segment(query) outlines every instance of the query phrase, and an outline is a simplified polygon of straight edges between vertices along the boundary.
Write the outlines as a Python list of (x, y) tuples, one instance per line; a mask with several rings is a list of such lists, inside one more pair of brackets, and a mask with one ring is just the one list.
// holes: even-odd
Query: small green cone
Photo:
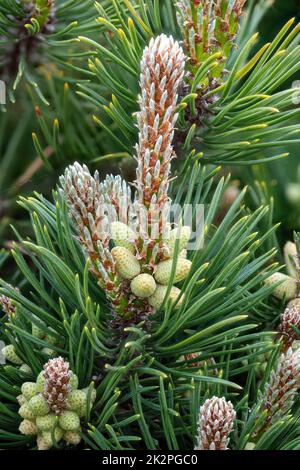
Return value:
[(76, 390), (78, 387), (78, 378), (76, 374), (74, 374), (71, 370), (70, 383), (72, 390)]
[(30, 399), (28, 404), (30, 409), (32, 412), (36, 417), (40, 416), (44, 416), (50, 412), (50, 409), (48, 404), (44, 397), (40, 394), (36, 395)]
[[(154, 293), (148, 300), (149, 304), (156, 309), (159, 309), (163, 303), (168, 287), (164, 285), (157, 285), (156, 291)], [(181, 290), (174, 286), (172, 286), (169, 296), (169, 299), (170, 297), (172, 303), (176, 301), (181, 292)], [(177, 309), (180, 306), (183, 300), (183, 295), (177, 305), (176, 306)]]
[(86, 402), (86, 395), (84, 391), (80, 390), (73, 390), (68, 396), (68, 409), (70, 409), (72, 411), (76, 411), (80, 409)]
[(22, 394), (25, 398), (25, 399), (29, 401), (31, 398), (37, 394), (37, 387), (36, 383), (32, 382), (24, 382), (22, 385), (21, 390)]
[(42, 431), (51, 431), (55, 424), (57, 419), (56, 415), (53, 413), (49, 413), (43, 416), (38, 416), (36, 419), (36, 424), (39, 430)]
[(21, 365), (19, 370), (23, 372), (28, 374), (32, 374), (32, 370), (27, 364), (23, 364)]
[[(155, 279), (159, 284), (166, 285), (169, 283), (171, 276), (173, 261), (172, 259), (163, 261), (158, 264), (154, 275)], [(183, 280), (188, 276), (192, 264), (191, 261), (184, 258), (179, 257), (177, 262), (175, 276), (173, 280), (174, 284)]]
[(120, 246), (125, 248), (132, 253), (136, 252), (135, 251), (134, 242), (133, 242), (135, 238), (135, 234), (131, 228), (129, 227), (124, 223), (117, 221), (111, 223), (110, 227), (112, 239), (114, 240), (116, 246)]
[(33, 421), (35, 420), (35, 416), (30, 409), (27, 402), (20, 407), (18, 412), (20, 416), (24, 419), (28, 420)]
[(298, 275), (298, 271), (297, 266), (299, 263), (298, 259), (298, 255), (296, 245), (295, 243), (289, 241), (285, 244), (284, 249), (284, 256), (285, 262), (287, 269), (289, 275), (295, 279), (297, 279)]
[(43, 431), (42, 434), (43, 439), (46, 444), (50, 448), (55, 444), (59, 442), (62, 438), (64, 433), (62, 429), (61, 428), (57, 426), (54, 431), (54, 443), (52, 437), (52, 432), (50, 431)]
[(42, 392), (43, 392), (45, 384), (44, 371), (43, 371), (38, 375), (36, 383), (37, 391), (41, 393)]
[(78, 414), (72, 411), (63, 411), (59, 417), (59, 424), (61, 428), (65, 431), (77, 431), (80, 426), (80, 420)]
[(7, 345), (2, 349), (2, 353), (6, 359), (16, 365), (22, 365), (23, 363), (22, 359), (19, 358), (16, 353), (13, 345)]
[(185, 249), (191, 236), (191, 228), (188, 226), (181, 226), (183, 227), (178, 227), (174, 229), (170, 232), (168, 240), (166, 240), (166, 244), (169, 250), (170, 257), (172, 258), (173, 256), (177, 240), (180, 237), (178, 244), (178, 250), (179, 254), (183, 249)]

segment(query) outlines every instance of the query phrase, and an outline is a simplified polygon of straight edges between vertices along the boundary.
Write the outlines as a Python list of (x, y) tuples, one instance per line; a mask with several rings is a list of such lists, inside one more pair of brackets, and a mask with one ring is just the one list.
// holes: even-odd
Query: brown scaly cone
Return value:
[(110, 239), (106, 213), (106, 205), (99, 178), (98, 170), (93, 177), (86, 165), (82, 166), (76, 162), (65, 170), (65, 175), (60, 178), (60, 180), (70, 212), (71, 217), (75, 222), (77, 230), (79, 233), (79, 240), (89, 256), (92, 266), (92, 271), (97, 278), (100, 286), (113, 295), (116, 288), (116, 280), (115, 263), (111, 255), (109, 248)]
[(232, 431), (236, 414), (232, 404), (230, 401), (226, 401), (224, 397), (220, 398), (214, 396), (213, 398), (207, 399), (200, 409), (197, 443), (195, 450), (228, 450), (229, 436)]
[[(296, 332), (293, 328), (293, 326), (300, 330), (300, 308), (299, 310), (300, 305), (296, 306), (295, 301), (291, 301), (288, 305), (284, 312), (281, 316), (281, 322), (278, 328), (278, 330), (282, 338), (283, 350), (285, 352), (291, 347), (298, 336)], [(300, 299), (295, 299), (296, 301), (300, 301)]]
[(16, 310), (15, 306), (13, 305), (12, 300), (8, 297), (4, 295), (0, 295), (0, 305), (5, 313), (9, 316), (15, 314)]
[(176, 157), (173, 147), (174, 130), (178, 116), (176, 109), (178, 98), (178, 92), (184, 76), (185, 62), (185, 56), (178, 42), (163, 34), (151, 40), (148, 47), (146, 47), (142, 56), (140, 82), (142, 92), (139, 98), (140, 110), (137, 114), (137, 118), (139, 133), (139, 141), (136, 147), (136, 155), (137, 165), (135, 185), (137, 191), (136, 198), (137, 206), (139, 211), (140, 235), (138, 242), (138, 247), (141, 259), (148, 262), (150, 266), (154, 267), (158, 260), (164, 257), (164, 245), (162, 241), (165, 234), (170, 206), (170, 199), (168, 195), (168, 191), (171, 173), (171, 161)]
[(261, 435), (273, 424), (282, 418), (293, 406), (297, 391), (300, 386), (300, 348), (293, 351), (290, 347), (286, 352), (281, 355), (276, 369), (272, 370), (268, 384), (266, 386), (261, 402), (261, 407), (257, 419), (259, 419), (262, 412), (266, 412), (266, 416), (265, 420), (257, 425), (252, 437), (256, 437)]
[(51, 410), (56, 414), (60, 414), (66, 408), (67, 404), (67, 397), (71, 390), (70, 380), (71, 376), (71, 372), (69, 368), (69, 363), (65, 361), (61, 356), (57, 358), (51, 359), (44, 365), (44, 374), (45, 382), (43, 394), (44, 397), (48, 403)]

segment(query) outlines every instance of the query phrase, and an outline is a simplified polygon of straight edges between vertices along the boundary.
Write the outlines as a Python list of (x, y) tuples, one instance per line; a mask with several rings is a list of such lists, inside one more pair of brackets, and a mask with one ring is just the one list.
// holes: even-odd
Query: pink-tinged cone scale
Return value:
[(225, 400), (225, 398), (212, 397), (206, 401), (200, 409), (199, 418), (198, 433), (197, 444), (194, 450), (228, 450), (229, 436), (233, 428), (236, 413), (231, 402)]
[(140, 84), (142, 92), (139, 98), (140, 110), (137, 115), (139, 134), (139, 141), (136, 147), (137, 157), (137, 177), (135, 183), (137, 190), (137, 204), (140, 209), (139, 215), (140, 221), (140, 234), (142, 241), (142, 254), (146, 257), (147, 249), (151, 250), (153, 263), (162, 248), (161, 241), (166, 225), (169, 208), (169, 199), (168, 192), (171, 168), (171, 161), (175, 156), (172, 144), (175, 126), (178, 116), (176, 109), (178, 97), (178, 91), (184, 77), (185, 57), (180, 45), (172, 38), (162, 34), (155, 39), (151, 39), (149, 46), (145, 48), (141, 62), (141, 69)]
[(65, 361), (62, 357), (57, 357), (59, 358), (50, 359), (44, 367), (44, 373), (45, 383), (44, 388), (43, 395), (47, 402), (50, 408), (54, 413), (59, 414), (66, 408), (67, 404), (67, 398), (71, 390), (70, 380), (71, 374), (69, 367), (69, 363)]

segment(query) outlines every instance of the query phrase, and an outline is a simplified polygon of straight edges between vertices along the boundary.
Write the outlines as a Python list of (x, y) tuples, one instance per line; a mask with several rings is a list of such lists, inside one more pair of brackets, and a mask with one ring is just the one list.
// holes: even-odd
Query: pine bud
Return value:
[(111, 253), (116, 263), (116, 268), (118, 273), (122, 278), (130, 280), (139, 275), (141, 270), (140, 264), (136, 258), (130, 251), (123, 247), (117, 246), (112, 249)]
[(69, 363), (65, 361), (62, 357), (59, 357), (54, 359), (50, 359), (44, 367), (44, 375), (45, 381), (43, 395), (47, 401), (50, 408), (54, 413), (58, 414), (67, 407), (67, 399), (68, 395), (71, 390), (70, 381), (71, 373), (69, 369)]
[(286, 186), (286, 195), (289, 202), (293, 205), (298, 207), (300, 203), (300, 187), (299, 183), (288, 183)]
[[(178, 243), (178, 250), (179, 254), (183, 249), (185, 249), (188, 243), (191, 236), (191, 228), (188, 226), (183, 226), (182, 228), (178, 227), (174, 229), (170, 232), (168, 240), (166, 240), (166, 244), (169, 249), (169, 253), (171, 258), (173, 257), (174, 251), (176, 244), (177, 243)], [(179, 237), (179, 242), (176, 241)]]
[(20, 423), (19, 430), (23, 435), (36, 435), (37, 433), (37, 428), (34, 422), (33, 422), (26, 419)]
[(236, 413), (231, 402), (225, 400), (225, 398), (212, 397), (212, 398), (206, 400), (202, 407), (200, 408), (197, 445), (196, 445), (195, 450), (228, 450), (229, 436), (233, 429), (234, 421), (236, 417)]
[[(87, 404), (88, 406), (87, 399), (78, 411), (77, 409), (76, 411), (80, 418), (81, 417), (85, 417), (87, 413)], [(91, 394), (90, 402), (89, 406), (91, 411), (92, 406), (96, 399), (96, 391), (93, 387)], [(86, 398), (89, 391), (89, 387), (82, 389), (86, 396)]]
[[(97, 277), (101, 286), (106, 289), (106, 278), (110, 276), (111, 283), (113, 284), (114, 265), (112, 261), (109, 250), (109, 242), (110, 240), (108, 218), (106, 213), (109, 209), (106, 202), (107, 194), (105, 194), (105, 188), (99, 183), (99, 173), (96, 171), (93, 177), (86, 165), (81, 166), (77, 161), (65, 170), (65, 175), (60, 178), (61, 186), (69, 208), (71, 217), (74, 219), (75, 225), (80, 236), (80, 241), (85, 251), (89, 256), (92, 263), (92, 268), (93, 272)], [(110, 205), (114, 203), (111, 200)]]
[(291, 306), (293, 307), (287, 307), (281, 317), (281, 322), (278, 328), (279, 331), (282, 336), (284, 350), (287, 350), (293, 343), (297, 338), (297, 334), (293, 328), (293, 326), (300, 330), (300, 311), (298, 308)]
[[(93, 387), (91, 391), (91, 401), (93, 404), (96, 399), (97, 393), (94, 387)], [(91, 388), (87, 387), (83, 389), (82, 390), (86, 395), (87, 396), (90, 390), (90, 389)]]
[(298, 255), (296, 245), (295, 243), (289, 241), (285, 244), (284, 249), (284, 256), (285, 262), (287, 269), (289, 275), (295, 279), (299, 278), (298, 277), (298, 273), (299, 265)]
[(16, 365), (22, 365), (23, 363), (23, 362), (17, 355), (15, 351), (15, 349), (13, 345), (7, 345), (2, 349), (2, 353), (6, 359)]
[(117, 246), (120, 246), (125, 248), (132, 253), (134, 253), (135, 252), (134, 241), (136, 237), (135, 234), (132, 229), (125, 224), (121, 222), (117, 221), (113, 222), (112, 222), (110, 227), (111, 233), (112, 238)]
[(149, 297), (154, 293), (156, 288), (156, 284), (154, 279), (151, 275), (147, 274), (140, 274), (134, 278), (131, 282), (131, 285), (130, 283), (132, 293), (138, 297), (145, 298)]
[[(163, 261), (158, 264), (154, 275), (156, 281), (160, 284), (166, 285), (169, 283), (171, 276), (173, 261), (172, 259)], [(181, 281), (185, 279), (188, 275), (192, 265), (191, 261), (184, 258), (179, 257), (177, 263), (175, 275), (173, 282), (176, 283)]]
[(227, 60), (234, 45), (239, 26), (239, 22), (246, 0), (180, 0), (176, 3), (177, 11), (177, 20), (180, 27), (184, 42), (185, 47), (188, 53), (190, 70), (194, 73), (210, 55), (218, 52), (220, 56), (215, 58), (219, 63), (219, 65), (206, 73), (203, 80), (210, 81), (215, 77), (219, 77), (223, 72)]
[(78, 414), (72, 411), (63, 411), (59, 417), (59, 425), (63, 430), (68, 431), (75, 431), (79, 429), (80, 425), (80, 420)]
[(266, 285), (272, 285), (280, 281), (283, 281), (273, 290), (272, 294), (279, 299), (288, 301), (297, 297), (298, 293), (298, 285), (295, 279), (282, 273), (277, 272), (279, 273), (275, 273), (266, 279), (265, 282)]
[[(157, 285), (157, 287), (154, 293), (148, 300), (149, 304), (156, 309), (159, 309), (163, 303), (164, 300), (167, 292), (168, 287), (165, 285)], [(173, 286), (171, 289), (169, 296), (169, 300), (170, 299), (173, 304), (177, 299), (181, 293), (180, 289), (177, 288)], [(181, 304), (183, 300), (183, 295), (180, 300), (176, 305), (176, 308), (180, 307)]]

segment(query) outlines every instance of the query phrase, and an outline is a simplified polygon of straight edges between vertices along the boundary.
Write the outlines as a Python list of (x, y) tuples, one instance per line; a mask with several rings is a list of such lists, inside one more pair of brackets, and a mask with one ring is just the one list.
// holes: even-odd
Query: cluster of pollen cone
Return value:
[[(171, 162), (176, 156), (172, 144), (178, 115), (177, 110), (178, 93), (184, 78), (185, 56), (178, 42), (171, 37), (162, 35), (152, 40), (145, 49), (141, 61), (141, 74), (140, 78), (141, 94), (138, 101), (141, 110), (136, 114), (139, 137), (136, 147), (136, 179), (130, 186), (119, 176), (108, 175), (104, 181), (100, 181), (98, 172), (92, 175), (87, 167), (78, 163), (68, 167), (61, 181), (64, 196), (79, 236), (79, 241), (91, 263), (91, 270), (98, 280), (99, 285), (104, 289), (114, 312), (118, 317), (139, 319), (153, 313), (169, 300), (179, 306), (183, 298), (179, 289), (174, 285), (186, 279), (191, 267), (191, 262), (187, 258), (186, 248), (191, 235), (191, 228), (180, 223), (171, 230), (170, 217), (171, 200), (168, 194), (171, 172)], [(179, 254), (174, 258), (174, 251)]]
[(23, 382), (21, 389), (21, 394), (17, 398), (20, 407), (18, 413), (23, 419), (20, 424), (19, 430), (23, 435), (36, 437), (37, 447), (40, 450), (50, 450), (54, 445), (54, 443), (58, 444), (61, 440), (70, 445), (78, 445), (81, 441), (81, 420), (91, 408), (96, 397), (96, 391), (92, 388), (90, 398), (88, 399), (89, 391), (87, 388), (78, 390), (78, 377), (70, 370), (69, 365), (62, 357), (51, 359), (44, 365), (44, 369), (38, 376), (36, 382)]
[[(152, 273), (147, 272), (143, 272), (143, 263), (136, 257), (134, 244), (120, 236), (121, 233), (130, 233), (131, 229), (121, 222), (115, 222), (111, 224), (114, 235), (114, 241), (116, 245), (111, 252), (116, 264), (116, 270), (121, 279), (130, 281), (130, 289), (133, 295), (142, 299), (148, 299), (149, 304), (156, 309), (160, 308), (166, 295), (172, 272), (173, 263), (177, 263), (173, 280), (174, 284), (178, 283), (186, 278), (191, 268), (191, 262), (186, 257), (186, 252), (185, 248), (190, 238), (190, 228), (187, 226), (182, 227), (179, 242), (179, 257), (177, 262), (172, 257), (180, 229), (175, 227), (170, 233), (170, 237), (166, 242), (165, 248), (169, 258), (159, 262), (152, 270)], [(172, 285), (170, 292), (170, 298), (173, 303), (177, 300), (180, 294), (180, 289)]]

